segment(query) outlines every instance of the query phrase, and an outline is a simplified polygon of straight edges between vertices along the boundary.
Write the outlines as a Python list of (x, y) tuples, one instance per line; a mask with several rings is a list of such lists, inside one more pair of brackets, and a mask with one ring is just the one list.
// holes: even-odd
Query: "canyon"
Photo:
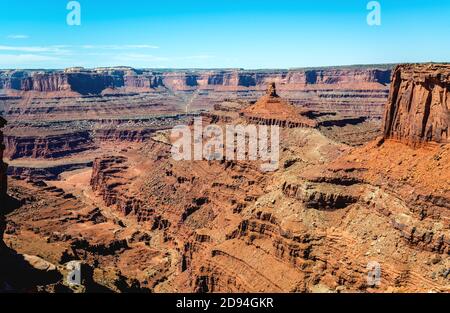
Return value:
[[(0, 153), (9, 166), (1, 162), (0, 189), (3, 196), (0, 214), (0, 255), (10, 269), (7, 274), (0, 271), (0, 288), (36, 292), (426, 292), (450, 292), (450, 146), (448, 138), (450, 66), (443, 64), (405, 64), (396, 66), (366, 66), (281, 70), (147, 70), (124, 67), (91, 69), (73, 68), (62, 71), (0, 71), (0, 110), (8, 125), (1, 119), (3, 145)], [(204, 125), (264, 125), (280, 127), (280, 168), (269, 173), (260, 170), (261, 161), (209, 160), (175, 161), (171, 153), (173, 142), (170, 129), (178, 125), (193, 127), (194, 118), (201, 119)], [(82, 286), (70, 286), (64, 278), (70, 261), (81, 262), (83, 269)], [(376, 284), (368, 279), (369, 263), (380, 266), (381, 274)], [(23, 268), (33, 272), (32, 279), (19, 280)], [(11, 265), (11, 260), (21, 259), (21, 267)]]

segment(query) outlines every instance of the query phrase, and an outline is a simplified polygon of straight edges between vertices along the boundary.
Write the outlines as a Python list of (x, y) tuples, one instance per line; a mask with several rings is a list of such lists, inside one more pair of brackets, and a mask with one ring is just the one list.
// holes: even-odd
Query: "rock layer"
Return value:
[(386, 85), (390, 82), (390, 68), (335, 68), (313, 69), (276, 70), (268, 71), (251, 71), (238, 69), (234, 70), (217, 70), (213, 71), (203, 70), (181, 71), (160, 71), (114, 68), (85, 70), (81, 68), (62, 71), (32, 72), (28, 71), (6, 71), (0, 72), (0, 88), (25, 91), (51, 92), (62, 91), (72, 91), (81, 94), (100, 94), (103, 90), (125, 87), (125, 88), (152, 89), (162, 87), (175, 90), (210, 89), (223, 88), (227, 89), (232, 88), (236, 89), (249, 88), (262, 90), (270, 81), (284, 86), (288, 89), (294, 89), (303, 88), (309, 85), (325, 85), (372, 84)]
[(296, 127), (314, 127), (318, 124), (314, 121), (301, 114), (302, 113), (299, 109), (283, 100), (277, 95), (275, 83), (270, 83), (265, 96), (261, 98), (253, 105), (242, 110), (241, 113), (247, 121), (254, 124), (271, 125), (277, 125), (281, 127), (295, 128)]
[(450, 141), (449, 131), (450, 115), (450, 65), (444, 65), (430, 64), (418, 65), (408, 64), (397, 66), (393, 73), (392, 82), (388, 104), (385, 111), (384, 127), (384, 137), (398, 139), (409, 144), (414, 145), (426, 142), (447, 143)]
[(34, 135), (16, 136), (11, 135), (5, 136), (5, 144), (6, 148), (5, 152), (5, 156), (12, 160), (14, 159), (30, 157), (31, 158), (59, 158), (95, 148), (90, 134), (88, 131), (76, 131), (74, 132), (55, 134), (41, 134), (37, 136)]

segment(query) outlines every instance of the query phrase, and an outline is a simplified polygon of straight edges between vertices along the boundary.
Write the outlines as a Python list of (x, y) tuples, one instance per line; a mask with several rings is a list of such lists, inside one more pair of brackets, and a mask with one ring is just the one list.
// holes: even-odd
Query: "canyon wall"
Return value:
[(92, 149), (95, 147), (89, 131), (81, 130), (83, 131), (78, 131), (52, 134), (28, 135), (5, 135), (5, 156), (11, 160), (21, 158), (45, 158), (43, 159), (59, 158)]
[[(0, 202), (4, 203), (3, 202), (5, 198), (7, 189), (7, 166), (3, 161), (3, 156), (5, 145), (4, 147), (3, 140), (3, 133), (4, 132), (0, 131)], [(0, 118), (0, 129), (4, 127), (6, 125), (6, 121), (1, 117)], [(0, 210), (1, 212), (1, 207)]]
[(104, 90), (108, 88), (122, 87), (124, 84), (123, 77), (118, 76), (86, 73), (58, 73), (34, 74), (30, 77), (25, 78), (21, 80), (20, 90), (25, 91), (51, 92), (58, 91), (73, 91), (82, 94), (99, 94)]
[(371, 67), (350, 68), (303, 69), (254, 71), (248, 70), (202, 70), (168, 71), (134, 70), (100, 69), (90, 70), (81, 69), (73, 70), (40, 72), (24, 71), (0, 71), (0, 88), (13, 90), (46, 92), (65, 91), (73, 91), (84, 95), (91, 94), (98, 94), (107, 89), (122, 88), (141, 88), (152, 89), (161, 87), (176, 90), (209, 89), (221, 88), (230, 89), (250, 88), (263, 90), (269, 82), (275, 82), (286, 89), (301, 89), (308, 85), (370, 84), (374, 83), (384, 85), (389, 84), (391, 71), (390, 69)]
[(397, 66), (393, 72), (391, 88), (388, 103), (385, 110), (384, 127), (384, 137), (389, 138), (396, 139), (414, 146), (425, 142), (448, 143), (450, 140), (449, 134), (450, 112), (450, 65), (425, 64), (421, 65), (406, 64)]
[(149, 140), (156, 130), (152, 129), (145, 128), (141, 129), (131, 129), (103, 128), (96, 130), (94, 135), (95, 139), (102, 141), (106, 141), (119, 142), (123, 141), (128, 142), (143, 142)]

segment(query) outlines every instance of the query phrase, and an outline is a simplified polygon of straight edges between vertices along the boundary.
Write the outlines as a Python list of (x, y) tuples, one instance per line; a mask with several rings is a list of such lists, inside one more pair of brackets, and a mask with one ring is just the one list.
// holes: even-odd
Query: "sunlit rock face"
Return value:
[(408, 64), (404, 65), (400, 65), (394, 70), (389, 99), (385, 110), (384, 131), (385, 138), (391, 138), (400, 140), (411, 145), (415, 145), (427, 142), (448, 143), (450, 138), (449, 135), (450, 93), (449, 89), (450, 83), (450, 65), (436, 64), (427, 64), (419, 65)]

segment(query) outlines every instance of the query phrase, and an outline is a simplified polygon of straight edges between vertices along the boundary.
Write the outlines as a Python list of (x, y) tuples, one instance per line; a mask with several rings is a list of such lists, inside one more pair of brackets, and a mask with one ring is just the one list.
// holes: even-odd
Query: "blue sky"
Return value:
[(450, 1), (402, 0), (381, 0), (381, 26), (369, 26), (366, 21), (368, 0), (189, 0), (143, 0), (111, 1), (101, 0), (79, 0), (81, 7), (81, 26), (69, 26), (66, 22), (68, 0), (35, 0), (31, 1), (0, 0), (0, 68), (62, 68), (72, 66), (92, 67), (126, 65), (135, 67), (158, 68), (283, 68), (336, 65), (409, 62), (450, 61)]

